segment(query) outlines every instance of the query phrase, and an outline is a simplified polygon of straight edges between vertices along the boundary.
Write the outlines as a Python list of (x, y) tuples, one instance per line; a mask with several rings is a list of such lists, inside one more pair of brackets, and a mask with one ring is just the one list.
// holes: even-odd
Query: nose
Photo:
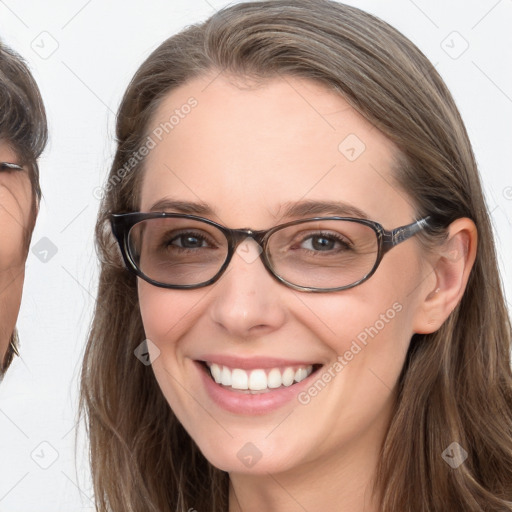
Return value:
[(260, 258), (261, 248), (254, 240), (248, 238), (239, 245), (226, 271), (214, 287), (210, 310), (211, 320), (233, 337), (245, 339), (270, 333), (278, 329), (284, 324), (286, 317), (286, 306), (283, 297), (288, 290), (274, 279), (265, 268)]

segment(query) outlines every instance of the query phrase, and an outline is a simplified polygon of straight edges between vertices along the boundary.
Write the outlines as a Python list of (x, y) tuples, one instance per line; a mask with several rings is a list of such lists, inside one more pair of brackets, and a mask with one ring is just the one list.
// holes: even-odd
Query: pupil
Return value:
[(319, 250), (332, 249), (333, 245), (333, 241), (328, 239), (329, 238), (322, 237), (318, 237), (313, 239), (313, 245), (314, 249)]
[(193, 236), (186, 236), (182, 238), (182, 243), (184, 247), (187, 247), (192, 248), (200, 246), (201, 244), (198, 238)]

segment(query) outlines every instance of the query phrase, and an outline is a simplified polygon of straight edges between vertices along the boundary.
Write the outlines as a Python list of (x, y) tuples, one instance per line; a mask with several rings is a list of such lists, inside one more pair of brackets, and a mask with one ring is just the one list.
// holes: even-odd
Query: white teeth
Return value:
[(221, 381), (221, 370), (218, 364), (212, 364), (210, 368), (211, 373), (216, 383), (220, 383)]
[(277, 388), (281, 386), (282, 384), (281, 373), (279, 369), (275, 368), (273, 368), (269, 373), (267, 377), (267, 383), (269, 388)]
[(256, 369), (248, 371), (240, 369), (234, 369), (214, 363), (207, 363), (210, 369), (211, 374), (216, 383), (225, 386), (230, 386), (234, 389), (241, 390), (261, 391), (265, 390), (278, 388), (282, 386), (289, 387), (295, 382), (300, 382), (306, 378), (311, 374), (313, 369), (312, 365), (297, 368), (295, 371), (293, 367), (286, 367), (283, 372), (278, 368), (272, 368), (268, 373), (263, 369)]
[(239, 369), (233, 369), (231, 373), (232, 382), (231, 385), (234, 389), (247, 390), (248, 388), (248, 377), (247, 373), (243, 370)]
[(305, 379), (308, 375), (307, 369), (303, 368), (300, 368), (296, 371), (295, 376), (295, 381), (298, 382), (299, 382)]
[(250, 374), (248, 388), (252, 390), (262, 390), (267, 388), (267, 378), (264, 370), (258, 369), (257, 370), (253, 370)]
[(222, 367), (222, 379), (221, 381), (222, 385), (227, 386), (231, 386), (232, 382), (232, 380), (231, 371), (226, 367)]
[(291, 368), (289, 367), (287, 368), (286, 368), (282, 375), (282, 381), (283, 385), (288, 387), (289, 386), (293, 384), (295, 375), (295, 371)]

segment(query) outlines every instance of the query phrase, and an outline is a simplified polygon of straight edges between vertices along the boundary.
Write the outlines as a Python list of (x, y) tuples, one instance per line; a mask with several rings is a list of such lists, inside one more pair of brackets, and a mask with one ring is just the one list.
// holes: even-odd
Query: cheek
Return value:
[[(351, 410), (372, 409), (385, 402), (390, 396), (400, 374), (413, 332), (414, 300), (410, 285), (417, 276), (417, 267), (413, 257), (410, 262), (403, 262), (401, 267), (404, 278), (398, 280), (384, 267), (365, 283), (352, 289), (329, 295), (306, 295), (302, 297), (303, 307), (297, 311), (297, 320), (315, 334), (322, 343), (330, 348), (333, 355), (331, 364), (328, 366), (324, 381), (329, 381), (333, 400), (339, 400)], [(389, 258), (390, 267), (397, 264)], [(308, 401), (312, 397), (304, 396), (304, 402)]]
[(333, 357), (324, 374), (324, 381), (332, 382), (333, 390), (337, 389), (337, 396), (348, 407), (359, 411), (364, 404), (376, 404), (387, 400), (401, 371), (411, 336), (411, 321), (408, 309), (403, 303), (403, 298), (387, 296), (376, 298), (355, 295), (342, 300), (325, 300), (324, 305), (307, 302), (308, 310), (318, 312), (316, 319), (310, 319), (308, 326), (324, 344), (332, 349)]
[(14, 330), (20, 306), (24, 276), (23, 266), (21, 269), (11, 269), (4, 271), (0, 271), (0, 360), (2, 360), (6, 352), (11, 335)]
[(190, 431), (194, 425), (202, 423), (200, 410), (197, 418), (193, 416), (197, 406), (194, 396), (198, 393), (183, 391), (190, 369), (191, 361), (179, 355), (184, 349), (185, 335), (192, 330), (200, 314), (201, 298), (205, 292), (201, 290), (189, 291), (184, 292), (159, 288), (139, 279), (138, 284), (139, 304), (146, 338), (151, 341), (150, 350), (154, 375), (163, 394), (173, 411), (185, 427)]
[(0, 233), (2, 242), (0, 245), (0, 270), (5, 270), (23, 265), (26, 257), (26, 243), (28, 231), (30, 223), (31, 207), (31, 196), (29, 188), (28, 177), (25, 183), (5, 184), (5, 177), (0, 183)]
[[(410, 339), (410, 324), (409, 313), (401, 298), (396, 296), (372, 296), (354, 291), (351, 295), (324, 298), (308, 297), (301, 321), (323, 344), (331, 349), (332, 359), (311, 384), (296, 398), (303, 407), (300, 411), (305, 415), (301, 420), (305, 424), (312, 422), (311, 418), (324, 418), (324, 425), (320, 429), (315, 450), (329, 452), (333, 443), (337, 445), (351, 442), (361, 436), (371, 425), (388, 420), (395, 398), (394, 391), (402, 369)], [(306, 321), (306, 310), (310, 315)]]
[(157, 345), (161, 352), (166, 353), (177, 349), (177, 342), (193, 325), (199, 313), (201, 298), (206, 292), (199, 290), (182, 291), (170, 290), (156, 287), (138, 278), (138, 291), (141, 314), (146, 336), (150, 340)]
[[(302, 297), (303, 307), (298, 312), (297, 318), (304, 324), (339, 355), (343, 354), (355, 344), (365, 347), (370, 345), (371, 340), (378, 338), (383, 343), (399, 338), (409, 339), (411, 334), (410, 324), (411, 320), (408, 309), (405, 304), (407, 298), (398, 290), (393, 290), (389, 293), (380, 291), (387, 289), (371, 285), (371, 290), (378, 290), (378, 293), (367, 293), (364, 287), (365, 283), (361, 287), (324, 297), (311, 295)], [(371, 282), (367, 282), (369, 291)]]

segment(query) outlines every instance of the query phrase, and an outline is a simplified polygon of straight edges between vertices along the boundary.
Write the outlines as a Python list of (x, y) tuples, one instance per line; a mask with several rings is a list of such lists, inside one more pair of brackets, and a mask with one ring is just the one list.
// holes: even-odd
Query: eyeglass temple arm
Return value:
[(387, 250), (410, 238), (419, 232), (423, 229), (428, 226), (428, 221), (431, 217), (425, 217), (414, 222), (408, 225), (399, 227), (391, 231), (384, 231), (383, 236), (383, 243), (386, 250)]

